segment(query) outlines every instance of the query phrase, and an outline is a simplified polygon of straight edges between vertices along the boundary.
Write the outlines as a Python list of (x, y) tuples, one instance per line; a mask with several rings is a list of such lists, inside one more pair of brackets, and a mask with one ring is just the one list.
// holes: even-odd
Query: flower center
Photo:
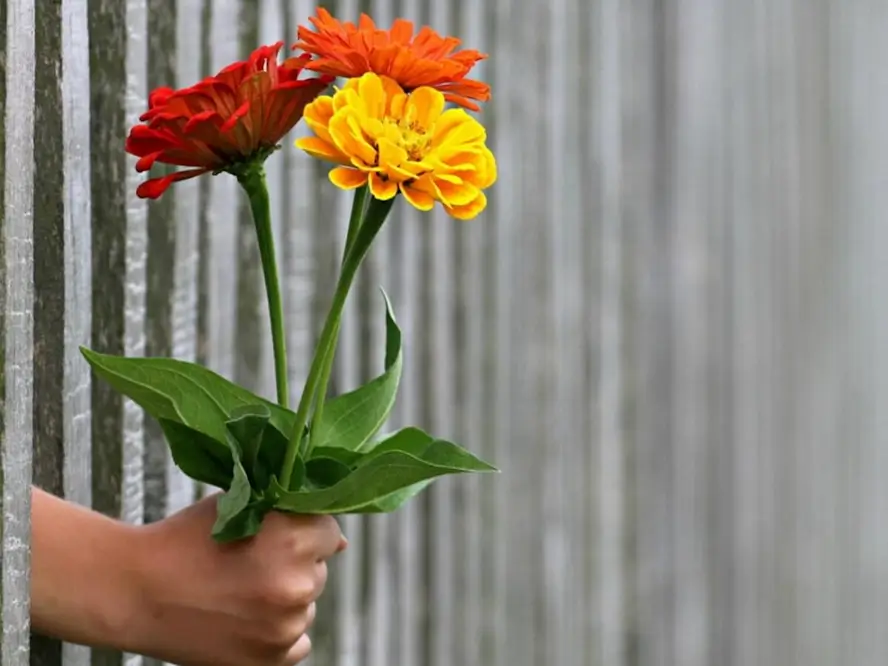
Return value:
[(421, 161), (427, 153), (432, 139), (431, 133), (410, 117), (405, 116), (399, 119), (386, 118), (384, 122), (386, 137), (405, 151), (410, 161)]

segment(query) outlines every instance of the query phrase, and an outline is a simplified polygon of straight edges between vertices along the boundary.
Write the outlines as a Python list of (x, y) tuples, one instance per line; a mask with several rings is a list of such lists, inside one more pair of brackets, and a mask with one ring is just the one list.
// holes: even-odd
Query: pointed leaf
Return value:
[[(239, 516), (247, 509), (251, 499), (251, 490), (248, 479), (242, 465), (238, 464), (235, 468), (235, 472), (229, 490), (221, 494), (217, 501), (217, 517), (211, 533), (217, 539), (226, 534), (230, 535), (238, 530), (233, 528), (240, 523)], [(244, 534), (240, 536), (248, 536)]]
[[(280, 488), (275, 489), (278, 495), (274, 508), (299, 513), (360, 513), (385, 511), (398, 506), (410, 497), (388, 499), (395, 493), (443, 475), (470, 472), (490, 472), (496, 469), (455, 444), (436, 440), (417, 428), (408, 428), (394, 434), (382, 442), (371, 452), (363, 455), (349, 475), (334, 485), (324, 489), (287, 492)], [(414, 488), (414, 495), (423, 488)]]
[(295, 419), (294, 413), (256, 395), (200, 365), (169, 358), (132, 358), (101, 354), (82, 347), (81, 352), (97, 375), (109, 383), (112, 387), (138, 404), (152, 417), (181, 423), (208, 436), (223, 444), (228, 436), (225, 424), (238, 409), (252, 405), (262, 405), (270, 411), (270, 422), (280, 433), (290, 433)]
[(394, 404), (400, 380), (402, 367), (401, 332), (396, 323), (390, 301), (381, 289), (386, 309), (386, 347), (384, 373), (353, 391), (338, 396), (326, 402), (321, 421), (312, 425), (311, 438), (312, 449), (319, 447), (340, 447), (354, 451), (359, 449), (375, 435), (386, 421)]
[(232, 461), (228, 446), (218, 442), (204, 434), (178, 422), (161, 418), (158, 421), (168, 443), (174, 463), (190, 478), (227, 490), (232, 481)]
[(389, 513), (398, 509), (411, 499), (420, 493), (434, 481), (434, 479), (427, 479), (397, 491), (361, 508), (361, 513)]
[(268, 439), (266, 432), (269, 426), (270, 412), (263, 404), (241, 406), (232, 412), (231, 417), (226, 423), (227, 429), (239, 444), (243, 453), (243, 465), (254, 488), (261, 489), (268, 484), (268, 471), (264, 467), (259, 459), (259, 453), (264, 441)]
[(256, 532), (249, 532), (248, 528), (252, 529), (255, 522), (242, 515), (247, 509), (253, 497), (253, 493), (247, 474), (241, 461), (241, 452), (237, 442), (229, 438), (229, 446), (233, 460), (233, 475), (231, 484), (228, 490), (220, 495), (217, 501), (217, 517), (212, 530), (213, 537), (218, 541), (225, 541), (248, 536)]
[(465, 449), (451, 442), (434, 438), (417, 427), (406, 427), (389, 437), (374, 443), (363, 458), (356, 463), (358, 467), (371, 461), (374, 457), (388, 452), (397, 451), (409, 453), (431, 464), (461, 467), (469, 471), (490, 472), (498, 472), (497, 468), (481, 460)]

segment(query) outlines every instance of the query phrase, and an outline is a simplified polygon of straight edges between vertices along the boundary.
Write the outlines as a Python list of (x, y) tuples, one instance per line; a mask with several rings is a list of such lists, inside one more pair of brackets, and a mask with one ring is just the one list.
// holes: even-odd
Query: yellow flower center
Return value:
[(411, 161), (421, 161), (429, 152), (432, 138), (430, 134), (413, 119), (406, 116), (400, 119), (388, 118), (383, 119), (383, 126), (385, 138), (404, 150)]

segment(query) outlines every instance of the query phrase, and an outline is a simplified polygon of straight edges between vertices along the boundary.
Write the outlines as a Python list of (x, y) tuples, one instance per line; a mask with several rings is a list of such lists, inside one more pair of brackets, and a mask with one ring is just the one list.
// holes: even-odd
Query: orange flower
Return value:
[(453, 51), (461, 42), (455, 37), (442, 37), (428, 26), (423, 26), (415, 36), (413, 23), (403, 19), (396, 19), (389, 30), (379, 29), (368, 15), (362, 13), (357, 27), (352, 22), (339, 22), (327, 10), (318, 7), (317, 16), (309, 19), (316, 29), (316, 33), (303, 25), (298, 28), (299, 41), (292, 46), (318, 57), (305, 68), (335, 76), (356, 78), (369, 71), (393, 79), (407, 92), (423, 86), (435, 88), (444, 94), (446, 100), (474, 111), (481, 110), (472, 100), (486, 101), (490, 99), (489, 85), (465, 77), (476, 63), (488, 56), (474, 50)]
[(150, 94), (148, 111), (139, 118), (144, 124), (133, 126), (126, 141), (125, 151), (140, 158), (136, 166), (137, 172), (147, 171), (157, 162), (193, 168), (147, 180), (137, 190), (138, 197), (156, 199), (173, 183), (211, 172), (230, 171), (245, 163), (266, 158), (302, 116), (305, 106), (325, 90), (335, 77), (325, 75), (317, 78), (299, 79), (300, 74), (312, 57), (307, 54), (277, 62), (277, 55), (284, 43), (257, 48), (246, 61), (237, 62), (191, 87), (175, 91), (169, 88), (158, 88)]

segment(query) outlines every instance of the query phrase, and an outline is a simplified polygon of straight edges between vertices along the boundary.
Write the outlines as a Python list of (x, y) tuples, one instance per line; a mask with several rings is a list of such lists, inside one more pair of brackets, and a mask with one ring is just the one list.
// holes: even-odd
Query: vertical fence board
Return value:
[[(199, 235), (203, 202), (200, 197), (202, 182), (186, 181), (177, 183), (174, 201), (175, 241), (174, 287), (171, 296), (171, 351), (175, 358), (191, 362), (199, 362), (199, 326), (201, 306), (199, 281), (200, 273)], [(169, 38), (175, 41), (175, 69), (171, 76), (177, 87), (202, 79), (202, 41), (206, 39), (202, 18), (202, 4), (194, 0), (176, 5), (175, 34)], [(178, 511), (192, 502), (197, 495), (196, 484), (176, 467), (167, 447), (166, 452), (166, 505), (168, 514)], [(195, 40), (195, 31), (200, 38)]]
[(33, 223), (35, 79), (35, 7), (30, 1), (4, 2), (4, 36), (3, 137), (4, 159), (2, 251), (2, 312), (0, 340), (3, 353), (3, 408), (0, 420), (2, 443), (2, 613), (3, 625), (0, 655), (4, 664), (23, 666), (29, 663), (29, 625), (28, 606), (30, 485), (32, 476), (32, 419), (33, 383), (31, 368), (33, 352)]
[[(512, 287), (514, 262), (511, 247), (515, 235), (513, 225), (522, 207), (515, 194), (524, 190), (519, 169), (503, 169), (498, 172), (498, 184), (492, 195), (495, 231), (491, 259), (494, 288), (492, 309), (495, 314), (490, 337), (496, 341), (485, 349), (494, 356), (494, 381), (490, 387), (494, 396), (490, 432), (494, 445), (489, 452), (502, 465), (503, 477), (494, 481), (495, 486), (487, 491), (492, 494), (491, 528), (488, 566), (485, 573), (490, 579), (490, 624), (482, 658), (484, 663), (500, 666), (513, 663), (510, 650), (511, 636), (508, 631), (516, 604), (509, 596), (509, 561), (515, 548), (511, 541), (513, 528), (510, 513), (521, 514), (524, 504), (512, 506), (510, 489), (522, 487), (517, 456), (513, 454), (513, 437), (520, 429), (511, 422), (515, 381), (512, 372), (515, 324), (512, 319), (514, 293)], [(498, 95), (492, 99), (493, 130), (490, 142), (500, 164), (517, 164), (522, 151), (511, 142), (511, 137), (521, 135), (515, 112), (521, 104), (517, 82), (512, 81), (514, 70), (523, 66), (518, 58), (522, 49), (516, 30), (515, 19), (506, 0), (491, 3), (488, 25), (490, 50), (499, 55), (492, 65), (492, 82)]]
[[(130, 0), (126, 3), (95, 2), (89, 5), (90, 34), (101, 39), (91, 40), (90, 81), (91, 115), (104, 121), (92, 124), (91, 146), (92, 248), (92, 306), (93, 310), (92, 349), (105, 353), (140, 357), (144, 352), (146, 234), (146, 203), (135, 198), (135, 189), (141, 178), (135, 171), (135, 159), (121, 150), (129, 127), (137, 121), (146, 104), (147, 71), (146, 48), (146, 6), (144, 0)], [(133, 403), (122, 399), (105, 383), (96, 380), (92, 386), (93, 471), (93, 507), (105, 513), (134, 523), (143, 522), (143, 411)], [(93, 653), (93, 664), (119, 664), (122, 657), (104, 649)], [(134, 657), (126, 662), (138, 663), (141, 659)]]
[[(207, 293), (206, 364), (216, 372), (228, 378), (233, 378), (237, 369), (235, 346), (237, 324), (238, 234), (239, 216), (232, 212), (240, 210), (241, 195), (236, 180), (225, 173), (208, 179), (207, 191), (206, 230), (206, 246), (201, 250), (207, 253)], [(204, 9), (209, 13), (209, 70), (207, 74), (215, 73), (238, 59), (240, 55), (239, 20), (241, 3), (237, 0), (205, 0)]]
[[(175, 213), (179, 189), (175, 188), (159, 199), (148, 202), (147, 227), (146, 302), (146, 331), (145, 356), (171, 356), (173, 352), (172, 314), (176, 275), (177, 217)], [(149, 91), (161, 86), (176, 87), (176, 4), (167, 0), (149, 0), (147, 5), (148, 55), (147, 87)], [(156, 420), (147, 418), (144, 425), (145, 435), (144, 467), (145, 499), (144, 520), (150, 523), (161, 519), (167, 514), (168, 488), (168, 451), (162, 430)], [(164, 166), (163, 173), (168, 173), (176, 169)]]
[(886, 471), (885, 364), (886, 315), (878, 301), (888, 279), (882, 257), (885, 240), (884, 216), (886, 193), (884, 177), (888, 136), (882, 122), (888, 103), (888, 82), (876, 63), (885, 59), (886, 45), (880, 37), (888, 23), (888, 14), (880, 3), (866, 2), (840, 13), (830, 13), (835, 19), (830, 46), (835, 48), (831, 107), (848, 110), (836, 119), (833, 136), (838, 159), (845, 168), (835, 174), (836, 194), (833, 223), (844, 221), (847, 232), (841, 255), (842, 267), (839, 304), (846, 303), (844, 312), (849, 316), (843, 328), (839, 346), (849, 381), (845, 388), (855, 397), (846, 404), (843, 442), (848, 444), (846, 506), (839, 519), (845, 522), (845, 537), (851, 539), (845, 553), (842, 597), (852, 601), (843, 626), (843, 649), (849, 650), (859, 664), (879, 663), (888, 651), (888, 641), (880, 628), (885, 625), (888, 594), (887, 542), (885, 529), (886, 495), (884, 480)]
[[(456, 434), (454, 420), (454, 376), (456, 359), (453, 346), (453, 261), (454, 227), (463, 223), (450, 217), (437, 204), (431, 214), (419, 221), (423, 228), (424, 246), (422, 271), (425, 288), (423, 321), (426, 328), (420, 336), (425, 347), (420, 370), (426, 377), (426, 403), (428, 412), (422, 425), (437, 437), (453, 440)], [(428, 639), (428, 666), (448, 666), (454, 663), (455, 607), (455, 569), (466, 566), (462, 558), (455, 558), (452, 549), (455, 545), (454, 494), (459, 479), (445, 478), (437, 480), (426, 492), (430, 510), (425, 517), (428, 550), (426, 578), (430, 595), (428, 603), (431, 622)], [(429, 3), (423, 21), (442, 35), (456, 34), (452, 3)], [(471, 222), (483, 223), (483, 218)]]
[[(65, 319), (65, 272), (57, 269), (65, 264), (66, 243), (65, 214), (65, 149), (63, 133), (62, 83), (57, 74), (61, 69), (64, 56), (62, 49), (62, 20), (60, 3), (37, 3), (36, 4), (35, 49), (38, 63), (35, 69), (35, 126), (44, 129), (34, 134), (34, 172), (40, 176), (34, 188), (33, 223), (33, 270), (34, 307), (33, 314), (34, 355), (32, 361), (33, 389), (33, 442), (34, 456), (33, 483), (51, 493), (63, 494), (63, 471), (65, 456), (63, 431), (65, 418), (63, 391), (65, 380), (65, 358), (64, 329), (57, 324)], [(62, 656), (61, 641), (32, 634), (31, 645), (31, 662), (42, 666), (59, 664)]]
[(713, 224), (711, 210), (712, 178), (719, 176), (712, 158), (721, 133), (717, 79), (721, 75), (718, 47), (718, 10), (710, 4), (690, 2), (681, 7), (676, 23), (687, 37), (676, 41), (675, 109), (670, 130), (674, 138), (674, 151), (668, 157), (672, 173), (672, 196), (663, 206), (668, 206), (673, 223), (671, 306), (675, 313), (672, 356), (675, 369), (671, 378), (674, 401), (672, 474), (675, 479), (671, 521), (674, 534), (675, 615), (673, 621), (675, 644), (674, 663), (703, 666), (712, 662), (709, 652), (708, 572), (706, 554), (706, 485), (711, 449), (707, 435), (707, 418), (710, 393), (706, 379), (711, 353), (707, 345), (712, 311), (705, 307), (713, 267), (706, 259), (711, 256), (706, 229)]
[[(486, 358), (483, 352), (485, 329), (489, 316), (484, 298), (492, 286), (485, 272), (485, 241), (496, 223), (489, 209), (482, 217), (466, 224), (455, 223), (453, 234), (453, 321), (450, 325), (454, 336), (454, 404), (452, 428), (457, 441), (480, 456), (493, 460), (487, 453), (490, 443), (485, 441), (485, 415), (490, 414), (488, 403), (491, 396), (485, 389), (488, 374)], [(455, 596), (453, 606), (453, 634), (465, 639), (453, 642), (453, 662), (473, 666), (482, 666), (481, 653), (485, 629), (484, 568), (482, 545), (486, 526), (482, 501), (482, 478), (471, 475), (455, 481), (454, 540), (443, 548), (445, 552), (463, 554), (455, 560)], [(465, 47), (488, 53), (484, 5), (462, 0), (456, 5), (453, 24)], [(489, 83), (489, 61), (480, 61), (472, 75)], [(489, 127), (490, 114), (486, 104), (480, 115), (485, 126)]]

